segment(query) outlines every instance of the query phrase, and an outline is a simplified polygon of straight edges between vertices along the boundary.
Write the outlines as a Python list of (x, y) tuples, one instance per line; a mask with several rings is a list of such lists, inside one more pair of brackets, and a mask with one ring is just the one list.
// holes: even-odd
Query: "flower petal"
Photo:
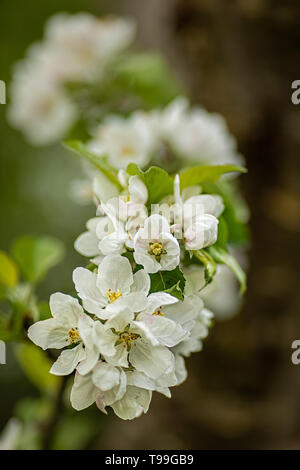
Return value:
[(99, 254), (99, 250), (98, 243), (99, 245), (99, 240), (96, 235), (90, 232), (87, 231), (78, 236), (78, 237), (75, 241), (74, 246), (75, 250), (79, 253), (84, 256), (89, 257), (95, 256)]
[(95, 368), (94, 367), (92, 378), (93, 382), (100, 390), (105, 391), (109, 390), (118, 385), (120, 381), (120, 369), (113, 366), (104, 362), (99, 362)]
[(174, 367), (174, 356), (170, 350), (163, 346), (153, 346), (141, 339), (136, 341), (136, 346), (132, 346), (129, 355), (130, 361), (133, 367), (134, 367), (139, 371), (143, 372), (150, 377), (154, 379), (157, 379), (164, 374), (168, 373), (172, 371)]
[(132, 386), (128, 386), (125, 394), (123, 398), (115, 403), (111, 405), (116, 415), (122, 419), (126, 420), (130, 420), (135, 418), (148, 411), (151, 400), (152, 395), (151, 391), (146, 390)]
[(105, 257), (101, 264), (99, 266), (97, 282), (97, 286), (100, 290), (103, 296), (106, 296), (109, 289), (116, 292), (119, 290), (120, 293), (124, 295), (124, 294), (129, 293), (133, 280), (132, 268), (128, 259), (119, 255), (110, 255)]
[(64, 350), (53, 365), (49, 372), (54, 375), (63, 376), (71, 374), (75, 369), (80, 361), (84, 360), (86, 356), (84, 349), (82, 344), (78, 344), (78, 345), (71, 349)]
[(74, 298), (68, 295), (57, 292), (51, 295), (50, 300), (50, 309), (53, 316), (58, 321), (67, 328), (68, 326), (73, 327), (77, 325), (78, 318), (83, 312), (83, 310), (77, 299)]
[(28, 336), (31, 341), (45, 350), (51, 348), (55, 349), (59, 349), (63, 348), (68, 344), (67, 340), (69, 340), (68, 332), (68, 328), (61, 326), (55, 319), (51, 318), (46, 320), (45, 320), (34, 323), (28, 330)]
[(82, 410), (88, 407), (93, 404), (96, 400), (97, 396), (101, 393), (93, 383), (92, 381), (91, 374), (86, 376), (82, 376), (77, 372), (76, 372), (73, 386), (71, 392), (70, 400), (71, 400), (72, 407), (78, 411)]

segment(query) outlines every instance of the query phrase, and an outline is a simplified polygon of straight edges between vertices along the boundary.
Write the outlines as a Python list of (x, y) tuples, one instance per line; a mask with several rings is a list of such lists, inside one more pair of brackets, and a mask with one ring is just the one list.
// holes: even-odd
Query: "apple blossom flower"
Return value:
[(143, 227), (139, 229), (135, 236), (133, 245), (134, 251), (133, 255), (136, 263), (141, 264), (148, 273), (155, 273), (161, 270), (173, 270), (178, 266), (180, 257), (180, 248), (177, 240), (170, 232), (170, 226), (166, 218), (158, 214), (154, 214), (149, 217), (146, 220)]
[(154, 119), (156, 131), (162, 140), (166, 140), (178, 156), (195, 163), (213, 165), (230, 163), (239, 165), (243, 163), (243, 158), (237, 151), (235, 139), (229, 132), (224, 118), (218, 114), (209, 113), (199, 106), (190, 110), (188, 100), (183, 97), (178, 97), (161, 112), (160, 114), (156, 112), (156, 118)]
[(113, 166), (120, 169), (126, 168), (129, 163), (135, 163), (142, 167), (146, 166), (149, 163), (154, 146), (154, 142), (153, 135), (147, 121), (144, 117), (143, 113), (133, 113), (129, 118), (124, 118), (117, 116), (111, 116), (102, 124), (97, 129), (94, 137), (88, 144), (89, 149), (96, 154), (101, 156), (106, 155)]
[(99, 353), (94, 340), (94, 330), (95, 322), (88, 316), (84, 312), (77, 300), (70, 296), (60, 293), (51, 294), (50, 303), (50, 307), (53, 318), (40, 321), (33, 324), (28, 331), (28, 338), (43, 349), (60, 349), (72, 345), (72, 349), (64, 349), (52, 367), (50, 372), (56, 375), (67, 375), (73, 372), (76, 368), (83, 374), (88, 373), (95, 365), (99, 357)]
[(110, 406), (118, 417), (125, 420), (133, 419), (148, 411), (152, 396), (152, 392), (144, 388), (133, 385), (127, 385), (127, 378), (123, 371), (122, 371), (105, 363), (101, 363), (96, 366), (94, 371), (88, 375), (82, 377), (78, 372), (75, 376), (74, 384), (71, 393), (71, 402), (73, 407), (77, 410), (82, 410), (95, 403), (102, 412), (106, 413), (106, 407)]
[[(99, 265), (97, 274), (81, 267), (75, 269), (73, 273), (73, 279), (78, 296), (82, 299), (85, 310), (103, 320), (111, 319), (113, 312), (117, 313), (125, 308), (130, 308), (134, 311), (141, 311), (147, 306), (147, 297), (150, 287), (150, 279), (145, 270), (140, 270), (133, 275), (129, 260), (121, 255), (107, 255)], [(129, 312), (129, 318), (133, 318), (133, 313)]]

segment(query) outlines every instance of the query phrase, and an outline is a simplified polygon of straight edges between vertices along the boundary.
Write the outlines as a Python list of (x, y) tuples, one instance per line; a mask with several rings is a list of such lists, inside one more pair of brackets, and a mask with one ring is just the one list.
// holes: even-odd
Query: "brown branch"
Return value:
[(54, 402), (52, 412), (43, 430), (42, 443), (42, 447), (45, 451), (51, 449), (53, 442), (54, 434), (57, 427), (59, 421), (63, 412), (63, 398), (67, 383), (69, 378), (67, 375), (63, 377)]

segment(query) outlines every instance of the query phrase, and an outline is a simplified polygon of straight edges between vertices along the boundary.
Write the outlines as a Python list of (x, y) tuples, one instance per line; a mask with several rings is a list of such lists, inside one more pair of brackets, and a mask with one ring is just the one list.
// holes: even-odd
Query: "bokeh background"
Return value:
[[(78, 445), (67, 436), (75, 432), (83, 441), (88, 434), (84, 447), (104, 449), (179, 449), (300, 448), (300, 367), (291, 364), (291, 342), (300, 338), (300, 243), (300, 108), (291, 103), (291, 82), (300, 78), (300, 3), (296, 0), (135, 0), (26, 0), (0, 0), (0, 79), (9, 84), (12, 63), (23, 57), (26, 48), (41, 37), (44, 23), (49, 16), (60, 11), (88, 11), (97, 15), (112, 13), (133, 15), (138, 23), (138, 44), (142, 47), (161, 51), (188, 91), (193, 102), (224, 115), (246, 158), (249, 174), (242, 178), (243, 192), (251, 208), (252, 248), (250, 252), (249, 286), (242, 311), (234, 319), (216, 324), (212, 330), (202, 353), (196, 354), (187, 361), (189, 377), (186, 383), (174, 390), (171, 401), (155, 393), (150, 413), (132, 422), (122, 422), (111, 413), (106, 418), (94, 408), (80, 414), (80, 418), (71, 416), (60, 432), (55, 448), (74, 448)], [(64, 241), (67, 251), (65, 261), (54, 269), (39, 289), (39, 294), (46, 299), (56, 290), (71, 291), (71, 271), (76, 266), (83, 263), (72, 247), (77, 235), (83, 231), (85, 221), (94, 214), (93, 207), (80, 207), (69, 198), (69, 182), (82, 174), (78, 161), (59, 146), (40, 149), (30, 147), (19, 133), (9, 128), (6, 122), (6, 105), (0, 105), (0, 183), (1, 217), (0, 249), (8, 250), (15, 237), (25, 234), (43, 235), (50, 234)], [(7, 366), (0, 366), (0, 431), (19, 406), (20, 398), (25, 408), (28, 399), (38, 396), (39, 392), (29, 383), (9, 349)]]

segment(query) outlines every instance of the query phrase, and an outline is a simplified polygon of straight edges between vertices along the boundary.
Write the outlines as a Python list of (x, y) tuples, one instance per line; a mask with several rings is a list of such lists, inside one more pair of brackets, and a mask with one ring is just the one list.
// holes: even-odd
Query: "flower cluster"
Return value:
[(127, 19), (109, 18), (101, 20), (87, 13), (81, 13), (74, 15), (61, 13), (51, 17), (46, 26), (44, 39), (40, 42), (34, 44), (29, 48), (25, 59), (17, 64), (14, 71), (11, 89), (11, 105), (9, 111), (9, 119), (12, 125), (22, 130), (30, 142), (41, 146), (64, 138), (78, 118), (78, 110), (75, 102), (68, 89), (82, 83), (89, 84), (101, 80), (107, 72), (107, 68), (118, 55), (132, 43), (135, 32), (135, 26), (132, 20)]
[[(75, 243), (76, 250), (92, 259), (89, 268), (77, 267), (73, 273), (73, 280), (79, 300), (61, 293), (52, 294), (50, 301), (52, 318), (37, 322), (29, 328), (29, 338), (36, 344), (44, 349), (64, 349), (50, 370), (54, 375), (70, 375), (76, 370), (74, 383), (71, 394), (71, 403), (75, 409), (81, 410), (96, 402), (98, 408), (104, 412), (109, 405), (121, 419), (132, 419), (147, 411), (153, 390), (170, 397), (170, 388), (183, 382), (187, 374), (183, 358), (202, 349), (202, 339), (207, 336), (213, 313), (205, 308), (198, 290), (191, 288), (191, 282), (185, 287), (185, 279), (182, 271), (185, 257), (188, 252), (190, 256), (217, 242), (218, 218), (224, 210), (222, 199), (217, 195), (201, 194), (199, 186), (186, 187), (181, 193), (179, 176), (174, 177), (174, 193), (162, 198), (161, 204), (149, 205), (154, 187), (147, 186), (140, 175), (130, 175), (121, 171), (118, 178), (125, 186), (119, 195), (100, 202), (97, 210), (99, 215), (88, 222), (86, 232), (79, 236)], [(165, 215), (158, 213), (161, 208)]]
[(179, 96), (166, 107), (147, 112), (137, 111), (128, 117), (110, 116), (94, 130), (94, 135), (88, 144), (89, 148), (98, 155), (109, 155), (110, 162), (118, 168), (125, 168), (131, 162), (135, 162), (143, 168), (152, 161), (168, 166), (168, 159), (173, 163), (177, 159), (180, 163), (191, 164), (211, 164), (215, 165), (231, 163), (239, 165), (243, 163), (243, 158), (237, 151), (235, 138), (230, 134), (224, 119), (219, 115), (209, 113), (200, 107), (190, 109), (187, 99)]

